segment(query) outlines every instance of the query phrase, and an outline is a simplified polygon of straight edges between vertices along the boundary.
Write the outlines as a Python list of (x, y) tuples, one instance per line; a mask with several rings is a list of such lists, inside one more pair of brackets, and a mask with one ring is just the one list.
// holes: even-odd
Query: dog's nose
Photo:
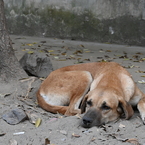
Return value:
[(86, 117), (84, 117), (83, 120), (84, 125), (89, 126), (93, 121), (93, 119)]

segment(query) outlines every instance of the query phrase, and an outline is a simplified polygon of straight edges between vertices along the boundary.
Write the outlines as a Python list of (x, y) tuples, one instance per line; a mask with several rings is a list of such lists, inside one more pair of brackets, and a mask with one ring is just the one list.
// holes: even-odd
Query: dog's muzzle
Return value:
[(93, 126), (98, 126), (102, 125), (101, 118), (102, 120), (102, 116), (100, 112), (101, 111), (96, 110), (98, 109), (92, 108), (88, 110), (85, 114), (82, 119), (82, 124), (80, 124), (84, 127), (89, 128)]

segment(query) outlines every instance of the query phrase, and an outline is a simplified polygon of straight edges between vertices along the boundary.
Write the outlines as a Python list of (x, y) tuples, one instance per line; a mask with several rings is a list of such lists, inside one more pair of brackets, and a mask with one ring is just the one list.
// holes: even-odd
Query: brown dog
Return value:
[(61, 68), (52, 72), (44, 81), (40, 87), (38, 91), (37, 96), (38, 104), (44, 109), (50, 112), (55, 113), (59, 113), (67, 115), (74, 115), (78, 113), (82, 113), (86, 112), (82, 119), (82, 126), (87, 127), (91, 127), (96, 125), (98, 126), (106, 123), (115, 120), (123, 114), (124, 114), (126, 119), (129, 119), (134, 113), (131, 105), (137, 105), (139, 111), (142, 119), (145, 124), (145, 95), (138, 88), (132, 79), (128, 71), (115, 62), (95, 62), (93, 63), (87, 63), (69, 66)]

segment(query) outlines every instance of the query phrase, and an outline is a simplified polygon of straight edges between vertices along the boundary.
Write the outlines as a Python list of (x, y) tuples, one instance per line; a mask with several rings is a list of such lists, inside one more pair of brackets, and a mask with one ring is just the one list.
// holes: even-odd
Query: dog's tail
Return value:
[(41, 97), (39, 90), (37, 93), (37, 99), (38, 105), (44, 109), (45, 110), (52, 113), (59, 113), (64, 115), (67, 110), (68, 110), (68, 106), (57, 106), (51, 105), (45, 102), (45, 101), (42, 96)]

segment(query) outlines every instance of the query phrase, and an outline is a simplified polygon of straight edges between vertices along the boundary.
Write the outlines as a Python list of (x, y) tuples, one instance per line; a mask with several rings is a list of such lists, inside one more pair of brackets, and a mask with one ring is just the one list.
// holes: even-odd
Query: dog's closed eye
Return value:
[(89, 106), (92, 106), (93, 105), (92, 100), (89, 100), (85, 103)]
[(107, 102), (103, 102), (102, 106), (101, 107), (102, 110), (110, 110), (111, 108), (105, 103)]

